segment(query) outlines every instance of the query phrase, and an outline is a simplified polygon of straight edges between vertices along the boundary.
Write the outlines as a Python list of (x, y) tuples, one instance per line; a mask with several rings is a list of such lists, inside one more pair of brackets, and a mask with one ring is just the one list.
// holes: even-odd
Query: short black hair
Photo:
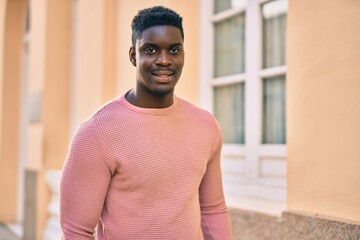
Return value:
[(136, 40), (141, 38), (142, 32), (146, 29), (153, 26), (166, 25), (170, 25), (178, 28), (180, 31), (182, 39), (184, 40), (184, 35), (182, 23), (182, 17), (176, 12), (168, 8), (161, 6), (154, 6), (156, 7), (147, 8), (139, 11), (137, 15), (133, 18), (131, 26), (132, 30), (132, 45), (134, 48), (136, 44)]

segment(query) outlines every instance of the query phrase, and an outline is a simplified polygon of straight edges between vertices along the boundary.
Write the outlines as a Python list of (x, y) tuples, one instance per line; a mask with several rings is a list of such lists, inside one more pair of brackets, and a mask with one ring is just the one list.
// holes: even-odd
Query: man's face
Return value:
[(163, 96), (173, 92), (176, 84), (180, 77), (184, 63), (184, 54), (183, 41), (179, 29), (173, 26), (167, 25), (154, 26), (146, 29), (142, 32), (141, 38), (136, 41), (136, 49), (131, 48), (129, 53), (131, 62), (136, 67), (137, 91), (147, 92), (154, 95)]

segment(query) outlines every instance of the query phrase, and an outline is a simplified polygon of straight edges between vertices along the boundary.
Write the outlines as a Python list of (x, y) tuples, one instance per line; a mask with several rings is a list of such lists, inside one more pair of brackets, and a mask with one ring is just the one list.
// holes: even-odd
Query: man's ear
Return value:
[(136, 53), (134, 48), (132, 47), (130, 47), (129, 52), (129, 59), (133, 66), (136, 66)]

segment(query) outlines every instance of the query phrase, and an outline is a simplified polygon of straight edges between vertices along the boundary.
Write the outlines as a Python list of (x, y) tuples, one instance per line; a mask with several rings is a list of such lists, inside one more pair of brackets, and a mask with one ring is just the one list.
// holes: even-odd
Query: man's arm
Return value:
[(60, 221), (64, 240), (70, 239), (83, 240), (94, 239), (94, 229), (99, 221), (111, 177), (111, 171), (106, 159), (103, 148), (100, 142), (95, 123), (91, 120), (81, 126), (73, 138), (63, 170), (60, 185)]
[(214, 154), (212, 159), (209, 161), (206, 172), (201, 183), (199, 191), (200, 196), (201, 214), (202, 219), (201, 221), (202, 229), (205, 240), (232, 240), (231, 226), (227, 208), (225, 202), (223, 192), (221, 172), (220, 161), (222, 141), (220, 136), (217, 148)]

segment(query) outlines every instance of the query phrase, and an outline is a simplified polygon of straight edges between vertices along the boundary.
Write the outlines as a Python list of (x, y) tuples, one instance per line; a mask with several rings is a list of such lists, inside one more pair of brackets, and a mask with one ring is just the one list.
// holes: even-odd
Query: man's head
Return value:
[(132, 47), (135, 47), (136, 43), (136, 40), (140, 39), (143, 32), (146, 29), (153, 26), (168, 25), (174, 26), (180, 30), (181, 36), (184, 41), (184, 35), (182, 23), (182, 17), (177, 13), (171, 9), (160, 6), (156, 6), (151, 8), (147, 8), (140, 11), (138, 13), (133, 19), (131, 27), (132, 29)]
[(162, 7), (154, 7), (140, 11), (138, 15), (134, 17), (132, 26), (133, 30), (133, 41), (132, 46), (129, 51), (129, 58), (131, 62), (136, 68), (136, 78), (137, 82), (136, 91), (137, 95), (141, 95), (143, 100), (147, 96), (152, 96), (171, 97), (175, 87), (181, 75), (184, 62), (184, 55), (185, 55), (183, 43), (184, 38), (182, 24), (182, 18), (172, 10)]

